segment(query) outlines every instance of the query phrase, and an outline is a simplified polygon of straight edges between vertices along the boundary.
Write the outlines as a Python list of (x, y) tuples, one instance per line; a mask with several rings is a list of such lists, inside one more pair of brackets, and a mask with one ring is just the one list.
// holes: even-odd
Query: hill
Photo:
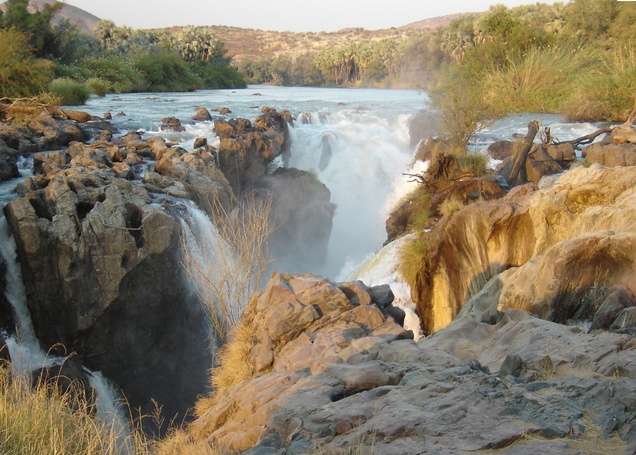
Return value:
[[(63, 5), (58, 13), (57, 12), (56, 18), (58, 21), (63, 19), (67, 20), (83, 32), (92, 33), (100, 19), (96, 16), (80, 8), (62, 2), (58, 2)], [(56, 0), (31, 0), (29, 6), (31, 10), (38, 9), (42, 9), (45, 5), (54, 3)], [(4, 4), (0, 5), (0, 9), (4, 9)]]
[(427, 30), (425, 31), (435, 30), (446, 27), (453, 21), (461, 18), (471, 14), (472, 13), (456, 13), (458, 14), (453, 14), (429, 18), (419, 21), (413, 22), (399, 28), (405, 30)]

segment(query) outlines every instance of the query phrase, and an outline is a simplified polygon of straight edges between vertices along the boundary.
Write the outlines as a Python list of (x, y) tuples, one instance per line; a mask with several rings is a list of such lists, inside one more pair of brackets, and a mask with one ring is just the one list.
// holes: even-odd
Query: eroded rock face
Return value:
[[(503, 199), (469, 205), (441, 223), (425, 238), (431, 247), (422, 264), (413, 293), (426, 333), (435, 332), (449, 325), (466, 301), (482, 289), (489, 280), (501, 272), (512, 269), (499, 277), (506, 283), (499, 304), (501, 308), (522, 308), (538, 315), (562, 322), (575, 316), (581, 307), (580, 298), (593, 287), (611, 288), (623, 285), (634, 292), (634, 260), (633, 237), (636, 233), (636, 168), (604, 168), (593, 166), (589, 168), (579, 167), (564, 174), (553, 183), (538, 190), (531, 184), (515, 188)], [(524, 268), (519, 273), (533, 278), (522, 281), (514, 274), (517, 267)]]
[(254, 125), (247, 119), (238, 119), (227, 121), (215, 121), (215, 131), (221, 140), (217, 154), (219, 167), (230, 183), (235, 193), (239, 194), (251, 187), (255, 181), (266, 174), (268, 164), (277, 157), (288, 152), (289, 142), (288, 120), (284, 113), (280, 113), (272, 109), (264, 109), (264, 113), (255, 120)]
[(318, 447), (325, 451), (373, 446), (373, 454), (459, 454), (491, 449), (508, 454), (577, 454), (606, 429), (604, 436), (628, 450), (636, 445), (636, 429), (631, 425), (636, 413), (635, 363), (636, 347), (632, 337), (602, 332), (587, 335), (579, 330), (539, 319), (519, 311), (508, 311), (492, 326), (467, 313), (448, 328), (416, 344), (386, 313), (386, 304), (375, 300), (382, 293), (358, 283), (337, 285), (310, 276), (277, 276), (254, 298), (214, 374), (217, 379), (231, 378), (212, 397), (200, 400), (197, 407), (198, 417), (189, 430), (193, 440), (251, 454), (311, 454)]
[(274, 263), (273, 269), (293, 273), (316, 270), (324, 265), (336, 207), (331, 202), (331, 194), (328, 188), (313, 175), (305, 171), (280, 168), (273, 173), (262, 177), (256, 184), (255, 188), (262, 197), (267, 197), (272, 201), (270, 221), (273, 230), (269, 244)]
[[(100, 371), (122, 388), (132, 408), (152, 413), (153, 399), (162, 405), (165, 417), (184, 416), (199, 394), (207, 390), (207, 371), (210, 365), (210, 356), (206, 341), (207, 327), (203, 310), (179, 270), (181, 227), (166, 190), (120, 177), (120, 166), (129, 166), (120, 160), (132, 153), (132, 142), (119, 146), (112, 144), (73, 144), (68, 150), (36, 157), (36, 175), (25, 180), (20, 189), (20, 197), (8, 204), (5, 212), (15, 240), (27, 295), (27, 301), (38, 338), (47, 347), (62, 343), (69, 352), (76, 351), (83, 364), (95, 371)], [(167, 187), (176, 186), (178, 182), (166, 175)]]

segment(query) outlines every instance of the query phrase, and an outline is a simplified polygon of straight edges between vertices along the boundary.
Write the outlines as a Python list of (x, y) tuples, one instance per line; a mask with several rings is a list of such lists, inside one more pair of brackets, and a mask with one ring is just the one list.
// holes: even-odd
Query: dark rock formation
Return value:
[(301, 272), (319, 269), (325, 262), (335, 209), (335, 205), (330, 202), (331, 196), (329, 189), (310, 173), (294, 169), (281, 169), (256, 181), (255, 189), (262, 195), (272, 199), (271, 223), (273, 231), (270, 241), (271, 253), (274, 259), (274, 270), (288, 272)]
[[(157, 141), (151, 144), (141, 141), (137, 135), (128, 135), (119, 145), (99, 142), (89, 145), (74, 142), (66, 151), (37, 155), (35, 161), (35, 176), (25, 180), (20, 189), (22, 197), (10, 202), (5, 211), (16, 242), (30, 309), (37, 336), (46, 347), (61, 343), (78, 354), (83, 364), (95, 371), (100, 370), (123, 390), (133, 409), (151, 412), (153, 399), (162, 405), (165, 417), (184, 416), (199, 394), (207, 389), (207, 372), (211, 359), (207, 343), (207, 324), (202, 308), (179, 271), (181, 226), (170, 199), (171, 191), (182, 187), (181, 197), (195, 198), (216, 188), (231, 199), (231, 190), (211, 158), (193, 154), (187, 157)], [(161, 186), (120, 177), (132, 178), (125, 160), (135, 154), (161, 156), (166, 175), (155, 174)], [(183, 179), (188, 189), (179, 181), (170, 174)]]

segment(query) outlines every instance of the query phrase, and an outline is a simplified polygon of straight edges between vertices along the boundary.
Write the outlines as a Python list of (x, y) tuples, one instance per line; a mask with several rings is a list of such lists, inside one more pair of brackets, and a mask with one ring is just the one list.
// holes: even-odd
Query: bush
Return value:
[(580, 74), (569, 93), (569, 97), (564, 107), (565, 112), (571, 120), (592, 121), (598, 120), (619, 121), (625, 121), (636, 102), (636, 45), (631, 43), (621, 47), (610, 53), (605, 53), (599, 57), (601, 64), (587, 72)]
[(84, 84), (71, 79), (61, 78), (52, 81), (49, 86), (49, 91), (54, 95), (60, 98), (63, 105), (75, 105), (84, 104), (90, 96), (90, 89)]
[(194, 72), (200, 80), (201, 88), (210, 89), (241, 88), (246, 88), (246, 83), (240, 72), (236, 69), (230, 66), (223, 66), (205, 63), (194, 64), (192, 68)]
[(98, 78), (90, 78), (86, 83), (87, 87), (91, 90), (91, 92), (98, 96), (102, 97), (106, 95), (111, 89), (110, 83), (102, 79)]
[(457, 161), (463, 173), (470, 173), (472, 176), (477, 177), (485, 175), (487, 172), (488, 159), (485, 155), (478, 153), (469, 153), (467, 154), (457, 155)]
[(186, 91), (191, 91), (201, 87), (201, 81), (191, 70), (189, 66), (183, 59), (173, 52), (167, 51), (159, 51), (138, 55), (134, 60), (134, 65), (136, 69), (143, 77), (147, 83), (146, 90), (155, 92)]
[(25, 97), (32, 96), (44, 91), (53, 74), (53, 64), (46, 60), (33, 59), (29, 51), (29, 42), (26, 35), (14, 29), (0, 30), (0, 97)]
[(95, 77), (108, 82), (115, 93), (142, 91), (147, 89), (147, 83), (143, 76), (128, 59), (121, 56), (113, 55), (107, 55), (105, 56), (95, 57), (84, 60), (81, 64), (82, 69)]
[(417, 278), (418, 273), (422, 267), (423, 262), (429, 251), (429, 241), (425, 233), (417, 233), (414, 238), (406, 242), (402, 247), (400, 251), (400, 259), (399, 272), (407, 283), (413, 288)]

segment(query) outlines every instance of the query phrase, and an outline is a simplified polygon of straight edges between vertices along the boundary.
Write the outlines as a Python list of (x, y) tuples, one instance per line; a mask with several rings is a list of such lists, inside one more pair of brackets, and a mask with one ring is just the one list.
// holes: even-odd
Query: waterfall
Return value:
[(197, 294), (207, 313), (211, 324), (210, 331), (211, 352), (215, 353), (219, 330), (225, 333), (228, 328), (238, 321), (253, 289), (244, 285), (250, 279), (244, 275), (250, 272), (245, 269), (236, 257), (232, 248), (222, 237), (206, 213), (199, 208), (192, 201), (182, 201), (186, 213), (180, 219), (182, 231), (182, 263), (192, 290)]
[(337, 206), (329, 247), (327, 265), (323, 272), (332, 278), (338, 276), (347, 262), (360, 263), (371, 252), (381, 246), (386, 237), (384, 226), (391, 196), (403, 180), (402, 174), (407, 169), (412, 158), (408, 130), (409, 115), (400, 115), (391, 118), (378, 111), (355, 109), (346, 109), (331, 113), (327, 116), (313, 113), (311, 124), (298, 123), (290, 129), (291, 145), (291, 155), (290, 166), (315, 173), (331, 192), (332, 200)]

